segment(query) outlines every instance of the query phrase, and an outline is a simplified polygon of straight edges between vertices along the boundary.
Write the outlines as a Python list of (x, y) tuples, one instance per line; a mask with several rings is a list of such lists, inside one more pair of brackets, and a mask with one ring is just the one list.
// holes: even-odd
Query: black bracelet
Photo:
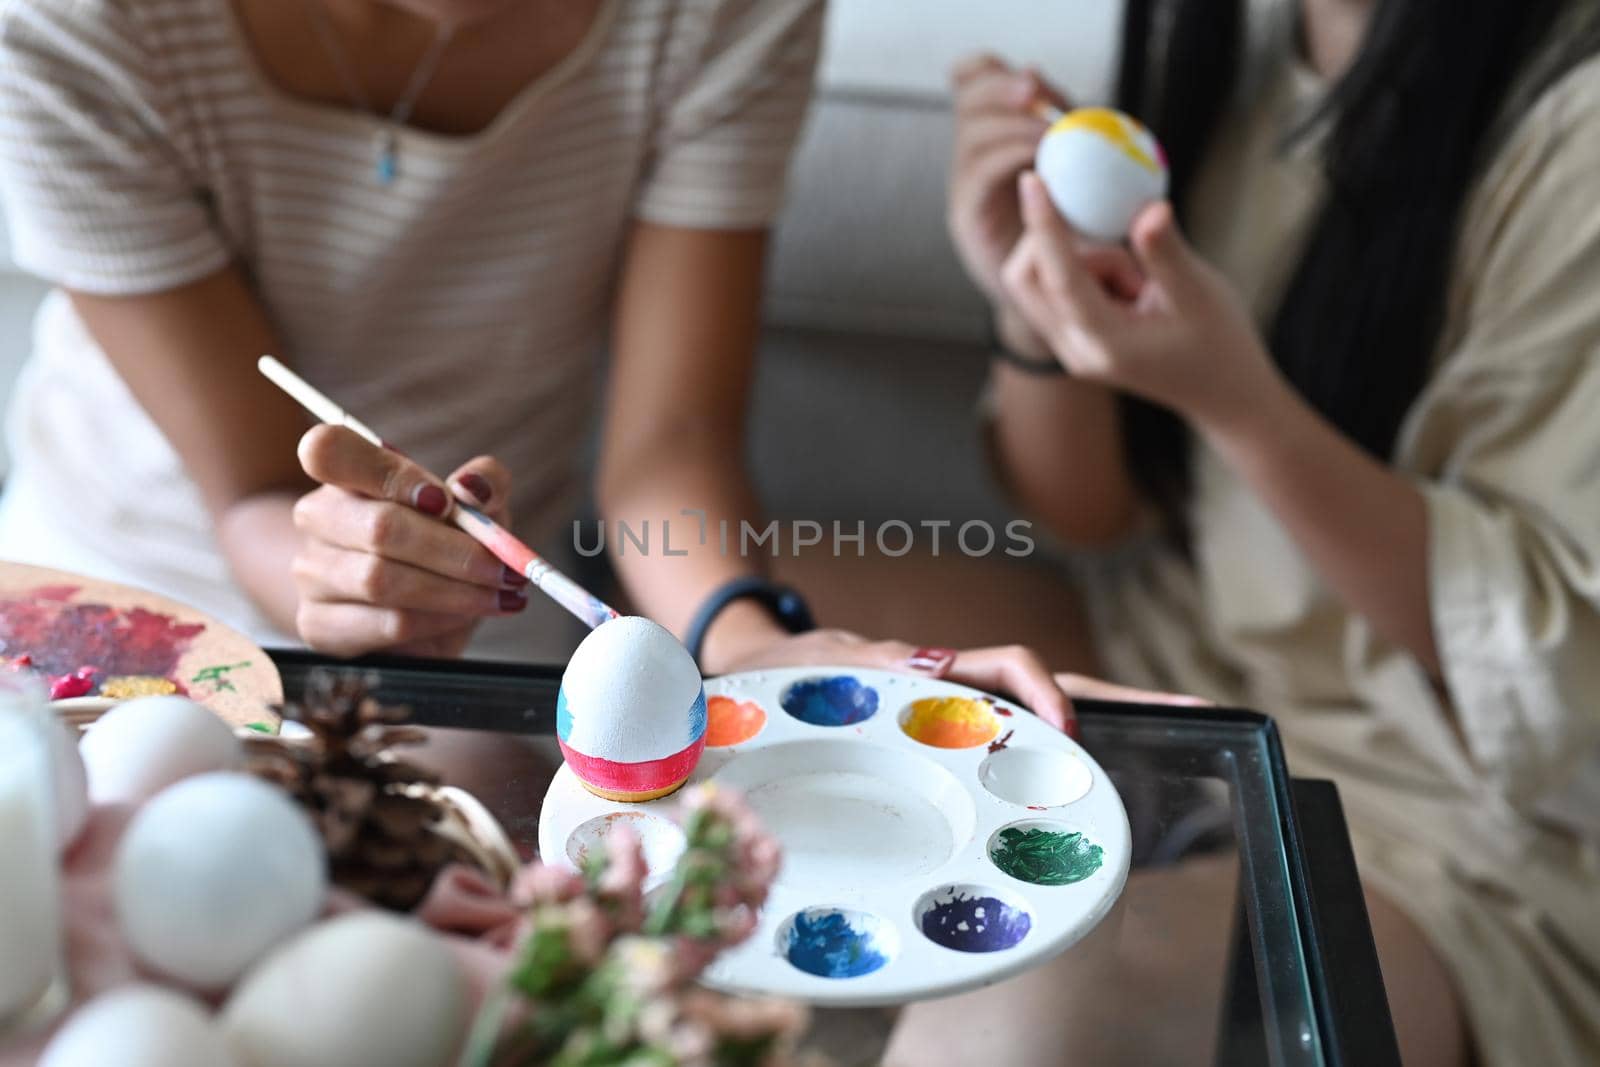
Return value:
[(1002, 346), (996, 346), (992, 353), (994, 358), (1030, 375), (1041, 377), (1065, 376), (1069, 373), (1057, 359), (1037, 360), (1024, 357)]
[(995, 317), (991, 310), (988, 322), (988, 345), (993, 358), (1016, 368), (1024, 373), (1039, 377), (1067, 376), (1068, 371), (1058, 360), (1052, 357), (1042, 360), (1027, 358), (1009, 349), (1000, 338)]
[(792, 635), (816, 629), (811, 611), (802, 596), (791, 588), (777, 585), (760, 576), (743, 576), (729, 581), (712, 592), (697, 611), (687, 631), (685, 645), (697, 664), (700, 660), (705, 639), (712, 623), (729, 604), (741, 599), (754, 599), (763, 607)]

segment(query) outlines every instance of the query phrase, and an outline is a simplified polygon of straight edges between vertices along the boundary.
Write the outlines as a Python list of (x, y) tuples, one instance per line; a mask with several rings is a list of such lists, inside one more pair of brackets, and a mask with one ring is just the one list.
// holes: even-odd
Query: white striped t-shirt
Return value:
[[(811, 84), (821, 24), (821, 0), (605, 0), (589, 34), (570, 58), (521, 92), (483, 132), (462, 137), (402, 130), (398, 181), (382, 187), (373, 173), (377, 117), (293, 98), (267, 80), (227, 0), (0, 0), (0, 182), (18, 264), (59, 286), (89, 293), (132, 295), (170, 289), (237, 262), (248, 272), (295, 368), (435, 470), (446, 471), (481, 451), (501, 455), (517, 476), (516, 513), (525, 533), (540, 537), (570, 494), (577, 453), (589, 430), (597, 365), (621, 243), (631, 219), (689, 228), (761, 228), (772, 220)], [(60, 294), (46, 302), (7, 426), (15, 465), (0, 512), (0, 557), (61, 566), (159, 589), (269, 638), (270, 630), (230, 579), (194, 485)], [(68, 486), (74, 506), (46, 506)]]

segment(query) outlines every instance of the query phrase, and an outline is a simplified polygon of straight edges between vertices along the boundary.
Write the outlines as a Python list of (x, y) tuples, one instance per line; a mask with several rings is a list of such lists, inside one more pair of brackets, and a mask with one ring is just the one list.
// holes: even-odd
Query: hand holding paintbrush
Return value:
[[(543, 592), (592, 628), (618, 615), (614, 610), (555, 569), (530, 548), (478, 508), (458, 498), (453, 507), (446, 499), (440, 515), (487, 549), (507, 567), (529, 580)], [(345, 427), (376, 446), (398, 452), (367, 425), (348, 413), (273, 357), (264, 355), (257, 364), (263, 374), (324, 423)]]

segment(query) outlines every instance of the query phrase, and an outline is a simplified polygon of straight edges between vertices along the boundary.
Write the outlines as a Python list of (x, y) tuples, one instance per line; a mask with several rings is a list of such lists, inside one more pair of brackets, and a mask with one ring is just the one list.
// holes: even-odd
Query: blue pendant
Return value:
[(398, 178), (398, 157), (396, 141), (392, 133), (384, 133), (378, 140), (375, 162), (375, 178), (380, 185), (389, 186)]

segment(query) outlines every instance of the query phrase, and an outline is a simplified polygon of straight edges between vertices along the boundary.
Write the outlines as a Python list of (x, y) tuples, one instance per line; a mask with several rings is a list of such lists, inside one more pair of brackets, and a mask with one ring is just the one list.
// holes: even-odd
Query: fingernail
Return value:
[(529, 584), (529, 579), (523, 574), (506, 565), (503, 569), (502, 583), (515, 589), (519, 589)]
[(1063, 727), (1063, 732), (1070, 738), (1076, 742), (1081, 740), (1081, 733), (1078, 720), (1075, 717), (1067, 719)]
[(425, 483), (417, 488), (413, 494), (413, 503), (418, 510), (435, 517), (443, 516), (449, 508), (449, 498), (443, 489), (431, 483)]
[(466, 473), (457, 479), (458, 483), (480, 505), (487, 506), (493, 495), (493, 491), (489, 482), (479, 474), (473, 473)]
[(499, 609), (505, 613), (514, 613), (522, 611), (528, 605), (528, 598), (520, 592), (513, 590), (501, 590), (498, 595)]
[(953, 649), (934, 647), (918, 648), (907, 661), (907, 667), (912, 670), (930, 674), (936, 676), (941, 676), (950, 669), (954, 662), (957, 654)]

